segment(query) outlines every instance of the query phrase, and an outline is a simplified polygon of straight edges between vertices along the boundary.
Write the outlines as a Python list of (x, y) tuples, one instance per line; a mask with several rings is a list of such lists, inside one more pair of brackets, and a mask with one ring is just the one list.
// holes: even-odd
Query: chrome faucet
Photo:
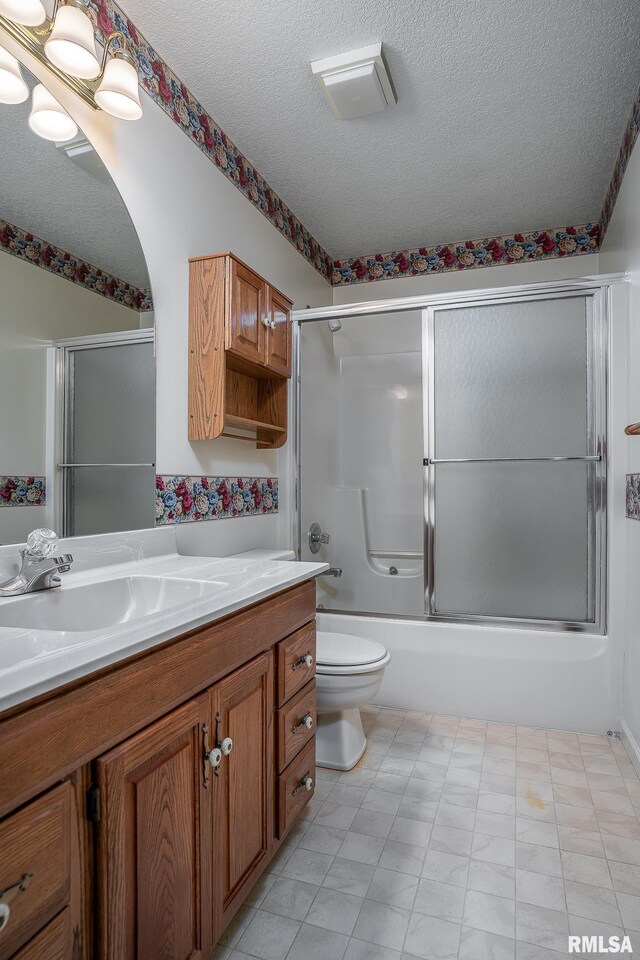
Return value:
[(19, 552), (22, 559), (20, 572), (0, 584), (0, 597), (12, 597), (57, 587), (61, 582), (59, 574), (68, 572), (73, 561), (72, 554), (53, 556), (57, 549), (59, 540), (54, 531), (46, 528), (38, 528), (30, 533), (27, 539), (27, 547)]

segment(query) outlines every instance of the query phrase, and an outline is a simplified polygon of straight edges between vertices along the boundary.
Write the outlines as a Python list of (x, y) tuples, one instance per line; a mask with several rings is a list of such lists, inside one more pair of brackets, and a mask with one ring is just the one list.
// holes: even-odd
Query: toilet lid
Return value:
[(327, 633), (320, 631), (317, 635), (317, 665), (338, 666), (353, 666), (373, 663), (387, 656), (387, 651), (383, 645), (375, 641), (349, 634), (335, 633)]

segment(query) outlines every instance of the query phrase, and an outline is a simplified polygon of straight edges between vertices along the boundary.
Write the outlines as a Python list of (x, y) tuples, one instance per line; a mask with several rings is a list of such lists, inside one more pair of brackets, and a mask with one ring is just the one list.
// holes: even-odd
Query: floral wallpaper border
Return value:
[(153, 309), (151, 291), (137, 288), (132, 285), (40, 238), (0, 218), (0, 250), (48, 271), (95, 293), (139, 312), (146, 312)]
[(622, 182), (630, 156), (640, 133), (640, 88), (639, 88), (631, 110), (630, 115), (617, 156), (613, 172), (600, 216), (600, 222), (602, 237), (606, 233)]
[(626, 474), (626, 518), (640, 521), (640, 474)]
[(274, 514), (278, 512), (278, 478), (231, 477), (156, 475), (156, 505), (155, 509), (156, 525)]
[(4, 476), (0, 475), (0, 507), (42, 506), (46, 505), (46, 486), (44, 477)]
[(593, 253), (598, 252), (600, 233), (598, 224), (588, 223), (564, 228), (498, 237), (375, 254), (363, 257), (335, 260), (332, 280), (333, 286), (346, 285), (402, 277), (442, 273), (461, 270)]
[[(142, 86), (150, 96), (216, 166), (329, 283), (335, 286), (371, 281), (493, 266), (596, 252), (607, 228), (631, 152), (640, 128), (640, 89), (634, 103), (607, 192), (599, 222), (554, 229), (373, 254), (369, 256), (333, 260), (317, 241), (173, 72), (113, 0), (87, 0), (88, 10), (101, 40), (115, 29), (124, 33), (135, 52)], [(590, 242), (572, 247), (572, 241), (587, 232)]]
[(88, 0), (88, 11), (94, 22), (100, 40), (115, 30), (121, 31), (126, 37), (135, 53), (142, 87), (149, 95), (215, 165), (301, 254), (330, 282), (332, 259), (267, 182), (226, 135), (183, 83), (178, 78), (113, 0)]

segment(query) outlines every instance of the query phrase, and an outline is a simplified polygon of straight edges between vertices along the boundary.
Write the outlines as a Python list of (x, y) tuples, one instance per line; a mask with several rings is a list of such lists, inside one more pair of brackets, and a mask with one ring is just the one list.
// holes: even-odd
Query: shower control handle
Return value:
[(322, 531), (319, 523), (315, 522), (311, 524), (308, 534), (309, 549), (313, 554), (317, 554), (319, 552), (321, 545), (331, 543), (331, 538), (329, 534)]

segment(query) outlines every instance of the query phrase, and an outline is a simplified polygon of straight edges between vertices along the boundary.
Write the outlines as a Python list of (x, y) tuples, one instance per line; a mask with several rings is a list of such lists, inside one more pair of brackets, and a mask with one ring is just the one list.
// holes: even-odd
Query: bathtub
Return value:
[(391, 657), (377, 701), (378, 705), (502, 722), (515, 723), (597, 734), (602, 734), (617, 724), (613, 695), (611, 643), (608, 637), (582, 633), (548, 633), (543, 631), (428, 622), (319, 612), (318, 631), (350, 633), (379, 641), (390, 651)]

